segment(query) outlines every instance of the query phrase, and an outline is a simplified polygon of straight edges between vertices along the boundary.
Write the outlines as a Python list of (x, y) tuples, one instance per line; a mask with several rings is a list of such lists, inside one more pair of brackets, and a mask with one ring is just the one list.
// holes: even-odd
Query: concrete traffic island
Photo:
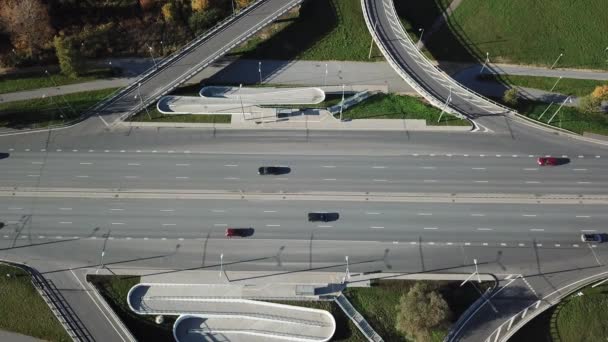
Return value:
[(163, 284), (141, 283), (131, 288), (128, 294), (127, 302), (132, 311), (141, 315), (170, 315), (179, 316), (173, 327), (173, 333), (176, 341), (200, 341), (201, 337), (213, 340), (221, 336), (222, 340), (239, 341), (263, 341), (268, 339), (290, 341), (329, 341), (335, 332), (336, 326), (333, 316), (327, 311), (259, 301), (246, 298), (272, 299), (285, 298), (296, 295), (298, 286), (293, 284), (276, 284), (259, 286), (251, 284), (246, 285), (216, 284)]

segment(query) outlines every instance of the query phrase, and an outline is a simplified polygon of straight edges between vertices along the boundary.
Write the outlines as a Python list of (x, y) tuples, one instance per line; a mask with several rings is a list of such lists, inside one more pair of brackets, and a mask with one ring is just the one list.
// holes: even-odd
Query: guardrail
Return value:
[(478, 308), (484, 305), (498, 285), (495, 281), (494, 287), (488, 289), (484, 292), (480, 298), (479, 298), (461, 314), (458, 320), (451, 326), (449, 331), (443, 341), (446, 342), (451, 342), (456, 341), (458, 335), (464, 326), (469, 320), (471, 315), (477, 312)]
[(344, 312), (348, 316), (364, 335), (369, 341), (379, 342), (383, 342), (382, 337), (378, 335), (365, 319), (354, 307), (343, 294), (341, 294), (335, 298), (335, 301), (338, 305)]
[[(234, 39), (230, 42), (222, 49), (218, 51), (192, 68), (189, 72), (180, 76), (167, 86), (161, 89), (144, 100), (137, 105), (128, 112), (121, 116), (121, 120), (133, 115), (142, 110), (157, 100), (162, 96), (170, 92), (197, 74), (203, 69), (230, 50), (250, 37), (262, 28), (294, 7), (304, 0), (291, 0), (265, 20), (260, 22), (249, 30), (244, 34)], [(164, 62), (164, 65), (168, 65), (171, 62), (182, 56), (188, 52), (220, 29), (224, 25), (216, 27), (213, 32), (210, 32), (200, 39), (184, 48), (182, 53), (178, 56)], [(231, 21), (250, 12), (265, 0), (258, 0), (236, 15), (232, 17)], [(129, 87), (131, 88), (142, 81), (135, 81)], [(161, 69), (160, 68), (150, 73), (150, 75)]]
[[(422, 87), (401, 68), (388, 51), (383, 42), (378, 36), (376, 32), (375, 27), (370, 21), (370, 16), (367, 4), (367, 0), (361, 0), (361, 4), (363, 12), (363, 16), (369, 31), (371, 34), (374, 41), (392, 68), (413, 88), (428, 101), (435, 106), (439, 108), (445, 108), (445, 111), (462, 119), (469, 119), (468, 117), (452, 107), (448, 103), (447, 107), (445, 102), (439, 100), (432, 94)], [(390, 2), (392, 7), (393, 5), (392, 0)]]
[[(64, 302), (54, 286), (35, 269), (24, 264), (5, 261), (0, 261), (1, 262), (14, 267), (19, 268), (26, 272), (30, 275), (31, 282), (38, 293), (49, 307), (51, 311), (73, 341), (92, 341), (90, 334), (76, 315), (74, 314), (72, 309), (67, 305)], [(32, 319), (30, 316), (23, 319)]]

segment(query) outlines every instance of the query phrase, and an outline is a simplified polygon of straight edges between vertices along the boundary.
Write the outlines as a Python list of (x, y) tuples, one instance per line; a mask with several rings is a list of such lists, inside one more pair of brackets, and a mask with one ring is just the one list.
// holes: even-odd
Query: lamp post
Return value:
[(552, 92), (555, 88), (560, 80), (561, 80), (563, 76), (560, 76), (556, 81), (552, 88), (551, 88), (550, 92)]
[(421, 32), (419, 38), (418, 44), (420, 44), (422, 41), (423, 36), (424, 32), (424, 28), (419, 28), (418, 31)]
[(567, 102), (572, 102), (570, 96), (568, 96), (562, 103), (559, 107), (551, 117), (547, 123), (550, 124), (554, 118), (565, 104)]
[(349, 263), (349, 257), (347, 256), (345, 256), (346, 267), (345, 274), (345, 280), (350, 280)]
[(262, 84), (262, 62), (260, 61), (259, 60), (258, 65), (259, 79), (259, 83)]
[(560, 54), (552, 65), (550, 69), (553, 69), (563, 55), (563, 53), (560, 53)]
[(151, 57), (153, 60), (153, 62), (155, 66), (156, 69), (158, 66), (156, 62), (156, 58), (155, 60), (153, 53), (153, 49), (150, 45), (146, 44), (149, 50)]
[(443, 107), (437, 122), (440, 122), (445, 111), (446, 111), (447, 107), (451, 102), (452, 98), (452, 87), (450, 87), (449, 90), (449, 95)]
[(376, 28), (378, 22), (377, 20), (374, 24), (372, 31), (372, 35), (370, 43), (370, 47), (368, 57), (368, 59), (371, 59), (372, 50), (373, 46), (373, 34), (375, 34)]
[(481, 71), (480, 69), (480, 74), (482, 74), (486, 67), (489, 62), (489, 52), (486, 52), (486, 58), (483, 65)]
[(324, 82), (324, 86), (327, 86), (327, 82), (328, 70), (328, 63), (325, 63), (325, 67)]
[(221, 279), (223, 272), (223, 253), (221, 253), (220, 258), (220, 271), (219, 276)]
[(344, 121), (343, 120), (343, 109), (345, 98), (345, 86), (343, 83), (342, 88), (342, 99), (340, 103), (340, 122)]
[(136, 100), (139, 96), (140, 102), (142, 106), (145, 110), (150, 121), (152, 121), (150, 114), (146, 106), (144, 106), (143, 98), (141, 94), (140, 87), (141, 89), (141, 84), (139, 81), (138, 86), (138, 93), (135, 97)]

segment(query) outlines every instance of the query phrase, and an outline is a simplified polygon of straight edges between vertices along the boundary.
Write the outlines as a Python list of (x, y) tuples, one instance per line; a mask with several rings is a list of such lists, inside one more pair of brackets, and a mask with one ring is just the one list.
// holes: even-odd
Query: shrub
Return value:
[(396, 329), (408, 336), (412, 337), (418, 342), (422, 342), (431, 341), (433, 330), (446, 327), (451, 316), (451, 312), (447, 303), (433, 285), (427, 282), (418, 282), (408, 290), (409, 291), (400, 298), (400, 303), (396, 306), (397, 312), (397, 316)]
[(60, 65), (61, 72), (65, 75), (69, 77), (75, 78), (81, 73), (83, 64), (81, 55), (77, 49), (75, 49), (70, 39), (63, 36), (55, 36), (53, 41), (56, 53), (56, 55)]
[(518, 102), (519, 94), (517, 89), (516, 88), (512, 88), (505, 91), (505, 92), (503, 96), (503, 100), (506, 104), (514, 107), (517, 106)]
[(578, 105), (579, 109), (585, 112), (590, 113), (599, 111), (601, 103), (602, 100), (593, 96), (594, 95), (587, 95), (589, 96), (580, 97), (579, 99), (579, 103)]
[(174, 3), (173, 2), (169, 2), (164, 5), (163, 5), (161, 10), (162, 12), (163, 17), (166, 22), (173, 22), (176, 20), (177, 14), (177, 9)]
[(602, 100), (608, 100), (608, 84), (606, 85), (597, 86), (594, 90), (591, 95), (592, 97), (601, 101)]
[(139, 4), (141, 9), (144, 11), (148, 11), (152, 9), (155, 5), (155, 0), (139, 0)]

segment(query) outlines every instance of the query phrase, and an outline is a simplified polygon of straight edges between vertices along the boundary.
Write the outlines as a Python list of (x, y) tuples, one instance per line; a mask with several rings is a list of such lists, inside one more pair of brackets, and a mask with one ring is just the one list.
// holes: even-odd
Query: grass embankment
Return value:
[[(575, 2), (568, 0), (539, 0), (531, 2), (527, 0), (491, 1), (483, 0), (464, 0), (449, 18), (449, 25), (445, 25), (430, 37), (426, 45), (436, 59), (455, 61), (484, 61), (488, 51), (491, 62), (509, 63), (551, 66), (562, 52), (564, 54), (556, 66), (561, 67), (608, 69), (605, 35), (606, 30), (598, 30), (598, 27), (606, 27), (606, 19), (608, 11), (605, 0), (590, 0), (582, 2)], [(414, 12), (400, 12), (406, 20), (411, 21), (420, 13)], [(436, 8), (434, 15), (440, 13)], [(427, 25), (417, 27), (431, 27)]]
[[(408, 292), (410, 288), (415, 284), (415, 281), (389, 280), (381, 280), (369, 288), (348, 288), (345, 294), (358, 311), (362, 314), (379, 335), (386, 341), (404, 341), (408, 338), (395, 329), (397, 312), (396, 306), (399, 302), (400, 297)], [(448, 304), (453, 314), (453, 322), (476, 300), (480, 297), (480, 293), (472, 286), (480, 286), (468, 284), (466, 286), (460, 287), (458, 282), (452, 282), (443, 281), (436, 282), (439, 286), (438, 290)], [(438, 342), (442, 341), (448, 331), (437, 331), (433, 333), (433, 340)], [(489, 283), (482, 283), (480, 291), (484, 291), (492, 285)]]
[(302, 5), (299, 15), (289, 17), (268, 28), (247, 42), (232, 54), (241, 54), (243, 58), (262, 59), (276, 59), (289, 60), (293, 59), (308, 60), (334, 60), (369, 61), (368, 55), (371, 38), (363, 17), (360, 0), (307, 0)]
[(588, 287), (582, 290), (583, 296), (572, 295), (566, 298), (556, 306), (544, 312), (526, 325), (512, 337), (510, 341), (515, 342), (533, 341), (546, 342), (558, 341), (563, 342), (596, 341), (605, 341), (608, 334), (608, 327), (605, 323), (608, 319), (608, 312), (606, 308), (608, 304), (608, 285), (601, 285), (595, 288)]
[(136, 276), (104, 276), (88, 275), (86, 280), (93, 284), (136, 339), (139, 341), (174, 341), (172, 333), (172, 327), (176, 317), (166, 316), (164, 322), (160, 325), (155, 323), (155, 316), (151, 315), (138, 315), (131, 311), (127, 303), (127, 295), (130, 288), (140, 282), (140, 277)]
[(82, 75), (76, 78), (67, 77), (59, 73), (53, 73), (49, 76), (43, 73), (30, 73), (22, 74), (0, 75), (0, 94), (36, 89), (67, 85), (80, 83), (118, 76), (120, 70), (112, 68), (99, 68), (97, 69), (93, 69)]
[(466, 126), (470, 126), (470, 121), (459, 119), (449, 114), (444, 114), (441, 122), (437, 122), (440, 116), (441, 110), (429, 105), (414, 97), (389, 94), (378, 94), (371, 97), (365, 101), (351, 108), (343, 113), (343, 118), (348, 119), (425, 119), (428, 125)]
[(100, 90), (83, 92), (43, 98), (4, 103), (0, 104), (0, 126), (14, 128), (40, 128), (63, 123), (78, 118), (82, 113), (108, 96), (115, 92), (118, 88), (111, 88)]
[[(600, 113), (590, 113), (584, 112), (575, 107), (571, 107), (563, 106), (551, 123), (552, 126), (562, 128), (580, 134), (587, 132), (597, 134), (608, 135), (608, 115)], [(521, 100), (515, 108), (519, 113), (533, 119), (544, 123), (548, 123), (548, 121), (559, 107), (561, 103), (557, 103), (550, 105), (544, 102)]]
[(494, 81), (504, 83), (509, 85), (550, 91), (553, 87), (553, 92), (569, 95), (577, 96), (585, 96), (590, 94), (595, 88), (597, 86), (608, 84), (608, 81), (582, 79), (562, 78), (562, 79), (551, 77), (528, 76), (516, 75), (503, 75), (486, 74), (478, 76), (481, 81)]
[[(0, 329), (34, 337), (45, 340), (52, 341), (71, 341), (71, 339), (35, 289), (31, 283), (29, 275), (20, 269), (2, 264), (0, 264)], [(10, 278), (6, 276), (10, 274)]]

